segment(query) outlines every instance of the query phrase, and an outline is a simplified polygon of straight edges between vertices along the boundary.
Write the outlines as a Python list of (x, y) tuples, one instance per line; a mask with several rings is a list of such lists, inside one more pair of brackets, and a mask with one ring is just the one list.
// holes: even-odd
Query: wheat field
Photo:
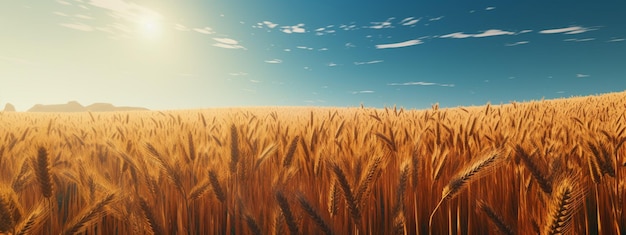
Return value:
[(626, 148), (626, 93), (613, 93), (596, 96), (446, 109), (408, 110), (397, 108), (290, 108), (286, 107), (236, 108), (152, 112), (81, 113), (0, 113), (0, 234), (410, 234), (623, 234), (626, 229), (624, 173)]

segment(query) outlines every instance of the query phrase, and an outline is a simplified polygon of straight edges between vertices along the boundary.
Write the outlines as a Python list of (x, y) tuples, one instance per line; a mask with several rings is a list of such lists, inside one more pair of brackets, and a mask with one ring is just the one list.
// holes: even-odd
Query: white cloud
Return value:
[(457, 33), (453, 33), (445, 35), (439, 36), (441, 38), (456, 38), (458, 39), (472, 37), (473, 35), (462, 33), (464, 32), (455, 32)]
[(277, 64), (282, 63), (282, 60), (278, 59), (273, 59), (271, 60), (267, 60), (264, 62), (272, 64)]
[(490, 29), (478, 34), (466, 34), (462, 32), (458, 32), (440, 36), (438, 37), (443, 38), (454, 38), (459, 39), (473, 37), (479, 38), (484, 37), (496, 36), (505, 35), (514, 35), (515, 33), (513, 32), (500, 30), (498, 29)]
[(304, 50), (312, 50), (314, 49), (309, 47), (303, 46), (297, 46), (296, 48)]
[(555, 93), (560, 94), (562, 94), (566, 92), (564, 91), (558, 91)]
[(413, 40), (412, 40), (396, 43), (386, 44), (382, 44), (376, 45), (377, 50), (378, 49), (382, 49), (395, 48), (406, 47), (420, 44), (424, 43), (421, 40), (415, 39)]
[(622, 38), (614, 38), (616, 39), (612, 39), (606, 42), (618, 42), (625, 41), (626, 39)]
[(520, 42), (508, 43), (504, 45), (507, 46), (515, 46), (520, 45), (527, 44), (530, 42), (528, 41), (518, 41)]
[(251, 79), (250, 82), (255, 83), (259, 83), (262, 81), (256, 80)]
[(280, 28), (282, 28), (281, 31), (288, 34), (295, 33), (305, 33), (306, 31), (303, 23), (292, 26), (284, 26)]
[(424, 82), (418, 81), (420, 82), (414, 82), (396, 83), (390, 83), (386, 85), (393, 86), (434, 86), (449, 87), (453, 87), (456, 85), (452, 84), (447, 84), (428, 82)]
[(203, 28), (194, 28), (193, 30), (199, 33), (203, 34), (207, 34), (207, 35), (215, 33), (210, 27), (205, 27)]
[(374, 61), (360, 62), (354, 62), (355, 65), (358, 65), (373, 64), (385, 62), (382, 60), (372, 60)]
[(496, 9), (495, 7), (487, 7), (484, 9), (488, 11)]
[(390, 19), (389, 17), (386, 21), (382, 22), (370, 22), (372, 25), (367, 28), (376, 29), (392, 28), (392, 20), (396, 18), (392, 17)]
[(218, 42), (218, 43), (213, 44), (213, 46), (229, 49), (247, 49), (239, 44), (236, 40), (228, 38), (213, 38), (214, 40)]
[(352, 43), (349, 42), (345, 44), (345, 47), (348, 48), (354, 48), (357, 46)]
[(346, 31), (355, 30), (357, 29), (357, 25), (353, 24), (349, 25), (343, 25), (343, 24), (338, 27), (341, 29), (342, 29)]
[(271, 29), (276, 27), (277, 25), (278, 27), (278, 24), (273, 23), (269, 21), (263, 21), (263, 25), (264, 24), (269, 28)]
[(543, 30), (539, 31), (539, 33), (544, 34), (556, 34), (560, 33), (569, 34), (577, 34), (582, 33), (593, 30), (594, 29), (581, 27), (579, 26), (571, 26), (573, 27), (560, 28)]
[(429, 21), (436, 21), (440, 20), (444, 18), (444, 16), (438, 16), (440, 17), (430, 18)]
[(245, 72), (235, 72), (233, 73), (229, 73), (229, 75), (234, 76), (245, 76), (249, 74)]
[(533, 31), (534, 30), (522, 30), (518, 32), (515, 34), (520, 34), (529, 33)]
[(583, 78), (590, 77), (590, 75), (586, 74), (576, 74), (576, 77), (579, 78)]
[(64, 5), (71, 5), (71, 3), (61, 0), (57, 0), (58, 3)]
[(182, 31), (189, 31), (190, 29), (185, 26), (181, 24), (175, 24), (174, 27), (175, 30)]
[(402, 23), (403, 26), (408, 26), (413, 25), (419, 22), (420, 19), (415, 19)]
[(473, 35), (473, 37), (486, 37), (491, 36), (508, 35), (512, 35), (516, 34), (514, 32), (504, 31), (496, 29), (490, 29), (482, 33)]
[(327, 48), (322, 48), (318, 49), (318, 51), (326, 51), (329, 49)]
[(235, 45), (239, 43), (235, 40), (228, 38), (212, 38), (215, 40), (221, 43)]
[(562, 41), (575, 42), (581, 42), (592, 41), (596, 39), (594, 38), (585, 38), (581, 39), (565, 39)]
[(111, 16), (117, 19), (123, 19), (131, 22), (138, 23), (150, 18), (150, 20), (157, 20), (162, 18), (161, 14), (153, 10), (148, 8), (128, 1), (122, 0), (90, 0), (89, 3), (93, 6), (105, 9), (111, 11)]
[(62, 12), (55, 11), (55, 12), (52, 13), (59, 16), (67, 17), (68, 15)]
[(61, 23), (60, 25), (64, 27), (76, 30), (88, 32), (94, 31), (94, 28), (88, 25), (81, 23)]
[(339, 64), (336, 64), (332, 62), (331, 62), (327, 64), (329, 67), (334, 67), (338, 65)]
[(361, 91), (353, 91), (352, 94), (368, 94), (375, 93), (375, 91), (369, 90), (363, 90)]
[(93, 19), (93, 17), (85, 15), (80, 14), (77, 14), (73, 16), (80, 19), (84, 19), (89, 20)]

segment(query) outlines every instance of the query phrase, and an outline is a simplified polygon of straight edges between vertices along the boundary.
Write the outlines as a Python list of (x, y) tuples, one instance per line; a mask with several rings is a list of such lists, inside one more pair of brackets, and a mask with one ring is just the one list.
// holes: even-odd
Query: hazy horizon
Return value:
[(4, 31), (0, 43), (0, 104), (11, 103), (21, 112), (37, 104), (63, 104), (75, 100), (84, 106), (99, 102), (161, 110), (240, 106), (329, 106), (340, 107), (364, 105), (370, 107), (396, 106), (419, 109), (427, 108), (436, 103), (444, 107), (507, 103), (511, 101), (537, 100), (624, 91), (626, 87), (626, 27), (626, 3), (616, 1), (594, 2), (537, 1), (515, 2), (470, 2), (404, 3), (345, 1), (331, 3), (266, 1), (261, 2), (233, 1), (183, 1), (65, 0), (45, 1), (25, 0), (0, 3), (1, 27)]

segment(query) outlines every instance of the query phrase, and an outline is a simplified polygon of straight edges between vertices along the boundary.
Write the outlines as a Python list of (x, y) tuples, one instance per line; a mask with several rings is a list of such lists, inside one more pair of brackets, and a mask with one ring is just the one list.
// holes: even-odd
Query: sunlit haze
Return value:
[(626, 90), (626, 1), (436, 1), (431, 2), (347, 1), (289, 1), (95, 0), (13, 1), (0, 2), (0, 104), (11, 103), (21, 112), (37, 104), (57, 104), (75, 100), (84, 105), (101, 102), (160, 110), (239, 106), (364, 106), (379, 107), (396, 105), (408, 108), (427, 108), (436, 102), (442, 107), (450, 107), (577, 96)]

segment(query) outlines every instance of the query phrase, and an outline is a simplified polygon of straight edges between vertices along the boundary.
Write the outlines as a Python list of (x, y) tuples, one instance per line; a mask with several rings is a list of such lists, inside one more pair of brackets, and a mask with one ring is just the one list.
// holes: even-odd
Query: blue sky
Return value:
[(362, 103), (366, 106), (379, 107), (396, 105), (408, 108), (427, 108), (437, 102), (443, 107), (504, 103), (545, 98), (567, 97), (626, 90), (626, 3), (619, 1), (449, 1), (241, 1), (157, 0), (147, 1), (113, 0), (60, 0), (50, 1), (23, 0), (0, 2), (0, 28), (3, 32), (0, 38), (0, 104), (10, 102), (23, 111), (36, 104), (65, 103), (73, 99), (85, 105), (97, 102), (108, 102), (117, 105), (141, 106), (153, 109), (182, 109), (237, 106), (356, 106)]

